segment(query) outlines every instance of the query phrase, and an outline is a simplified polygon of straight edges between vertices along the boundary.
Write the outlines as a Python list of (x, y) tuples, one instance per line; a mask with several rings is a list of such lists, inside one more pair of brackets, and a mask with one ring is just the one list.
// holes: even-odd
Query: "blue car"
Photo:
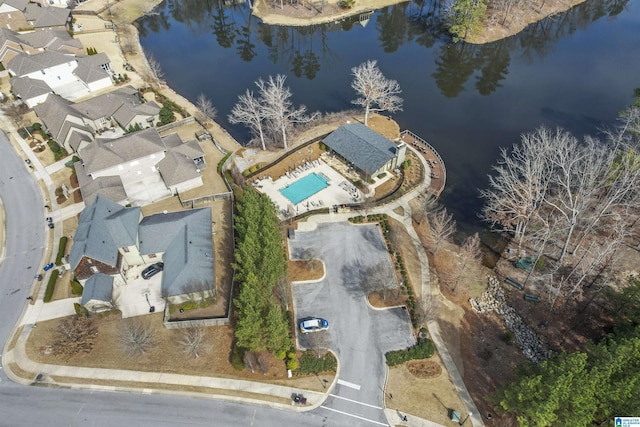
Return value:
[(306, 333), (322, 331), (329, 329), (329, 325), (327, 320), (320, 318), (309, 318), (300, 322), (299, 326), (301, 333)]
[(54, 267), (54, 263), (52, 262), (44, 266), (44, 271), (47, 271), (53, 268)]

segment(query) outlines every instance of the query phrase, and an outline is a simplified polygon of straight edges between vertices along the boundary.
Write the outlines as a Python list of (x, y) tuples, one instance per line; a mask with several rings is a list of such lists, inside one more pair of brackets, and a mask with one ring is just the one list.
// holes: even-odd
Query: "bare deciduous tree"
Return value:
[(308, 343), (310, 349), (315, 353), (318, 358), (323, 357), (326, 353), (329, 347), (330, 343), (330, 336), (328, 331), (319, 331), (307, 335)]
[(209, 99), (202, 93), (200, 93), (197, 98), (196, 102), (196, 106), (198, 110), (196, 118), (201, 122), (205, 124), (209, 123), (215, 120), (217, 113), (217, 109), (213, 105), (210, 99)]
[(20, 101), (16, 101), (6, 105), (2, 108), (4, 113), (17, 125), (15, 126), (21, 127), (24, 119), (24, 114), (26, 114), (29, 110), (28, 106)]
[(146, 353), (154, 344), (155, 332), (150, 322), (146, 319), (134, 318), (128, 318), (123, 321), (119, 334), (119, 342), (122, 349), (128, 356), (139, 356)]
[(419, 326), (425, 326), (428, 322), (437, 318), (437, 312), (436, 297), (430, 294), (417, 298), (415, 309), (415, 314), (417, 318)]
[(266, 150), (266, 146), (263, 123), (266, 117), (266, 113), (259, 100), (254, 95), (252, 91), (247, 90), (244, 94), (239, 96), (238, 101), (232, 109), (228, 117), (229, 122), (233, 124), (242, 124), (250, 128), (251, 132), (258, 135), (263, 150)]
[(163, 72), (161, 67), (159, 63), (151, 52), (143, 50), (145, 56), (149, 67), (150, 77), (151, 81), (157, 85), (157, 86), (162, 87), (163, 83), (164, 72)]
[(446, 208), (444, 208), (429, 216), (430, 228), (430, 233), (429, 238), (430, 242), (433, 247), (433, 254), (436, 255), (441, 244), (441, 243), (446, 241), (456, 232), (456, 223), (451, 214), (447, 213)]
[(312, 248), (307, 248), (302, 251), (301, 255), (301, 259), (305, 261), (306, 265), (306, 266), (309, 271), (314, 270), (316, 263), (318, 259), (318, 255), (316, 250)]
[(267, 352), (262, 352), (258, 354), (257, 359), (258, 364), (260, 371), (264, 374), (262, 375), (266, 375), (269, 369), (269, 353)]
[(362, 279), (364, 287), (369, 292), (381, 290), (383, 291), (383, 299), (386, 299), (389, 289), (397, 288), (397, 279), (394, 272), (386, 262), (381, 262), (367, 269)]
[(465, 240), (460, 248), (459, 256), (460, 260), (457, 271), (457, 276), (452, 288), (455, 293), (462, 277), (473, 264), (478, 262), (481, 256), (480, 243), (480, 239), (478, 233), (473, 234), (475, 235), (470, 236)]
[(402, 92), (397, 81), (388, 79), (384, 76), (377, 66), (377, 61), (373, 60), (369, 60), (364, 63), (351, 69), (352, 74), (354, 78), (351, 85), (359, 97), (351, 102), (354, 104), (364, 107), (365, 111), (364, 124), (368, 126), (368, 120), (370, 112), (376, 112), (385, 111), (394, 112), (402, 110), (402, 104), (403, 100), (398, 95)]
[(276, 283), (275, 290), (277, 297), (281, 304), (285, 309), (285, 310), (289, 310), (289, 305), (291, 298), (291, 284), (287, 276), (279, 278)]
[(64, 320), (60, 322), (57, 330), (53, 344), (53, 352), (68, 357), (81, 353), (90, 353), (93, 347), (95, 338), (98, 334), (98, 330), (93, 324), (92, 320), (87, 317), (82, 316)]
[(179, 342), (183, 347), (184, 352), (196, 358), (199, 358), (201, 352), (206, 345), (206, 331), (204, 327), (200, 326), (192, 326), (192, 327), (181, 329), (181, 338)]
[(247, 351), (244, 352), (243, 359), (246, 368), (247, 368), (253, 373), (255, 372), (254, 368), (256, 364), (256, 359), (255, 355), (251, 352), (247, 350)]
[(275, 78), (270, 75), (267, 81), (259, 79), (256, 83), (260, 91), (266, 118), (269, 122), (269, 126), (281, 137), (284, 149), (288, 149), (287, 134), (295, 124), (307, 123), (317, 117), (317, 112), (310, 116), (306, 114), (306, 107), (303, 105), (295, 109), (290, 99), (292, 95), (290, 89), (284, 86), (286, 76), (278, 74)]
[(413, 219), (419, 226), (425, 218), (442, 208), (439, 203), (436, 195), (429, 191), (427, 191), (419, 195), (418, 200), (418, 205), (412, 209)]

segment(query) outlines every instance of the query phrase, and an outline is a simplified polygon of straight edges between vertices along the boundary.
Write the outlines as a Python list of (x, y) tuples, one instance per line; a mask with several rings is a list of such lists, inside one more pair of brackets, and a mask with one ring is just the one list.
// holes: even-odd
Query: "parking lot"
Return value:
[[(330, 348), (339, 356), (340, 368), (338, 384), (323, 406), (333, 417), (340, 416), (342, 421), (357, 425), (363, 420), (367, 425), (386, 422), (382, 410), (385, 369), (383, 354), (389, 350), (407, 348), (415, 343), (407, 311), (403, 308), (375, 310), (366, 303), (366, 293), (362, 286), (367, 268), (382, 263), (392, 268), (383, 237), (377, 225), (353, 225), (347, 222), (321, 224), (312, 232), (296, 232), (294, 240), (288, 240), (292, 258), (300, 257), (303, 250), (312, 249), (325, 264), (326, 276), (321, 282), (294, 284), (293, 293), (296, 320), (312, 316), (324, 318), (329, 321)], [(304, 345), (306, 337), (301, 339), (298, 332), (299, 343)]]

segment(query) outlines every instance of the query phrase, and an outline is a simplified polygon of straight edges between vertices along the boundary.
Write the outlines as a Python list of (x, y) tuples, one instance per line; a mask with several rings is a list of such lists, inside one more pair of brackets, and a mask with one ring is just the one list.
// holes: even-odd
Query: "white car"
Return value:
[(300, 322), (299, 326), (301, 333), (305, 333), (321, 331), (327, 330), (329, 329), (329, 325), (327, 320), (320, 318), (309, 318)]

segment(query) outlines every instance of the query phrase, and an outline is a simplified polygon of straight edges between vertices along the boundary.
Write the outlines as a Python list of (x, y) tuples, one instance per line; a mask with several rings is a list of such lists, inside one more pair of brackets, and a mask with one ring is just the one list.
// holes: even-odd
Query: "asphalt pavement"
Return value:
[[(391, 269), (391, 262), (378, 225), (353, 225), (347, 222), (321, 224), (313, 231), (297, 232), (294, 239), (288, 241), (293, 258), (299, 257), (304, 249), (311, 249), (324, 261), (326, 272), (324, 279), (316, 283), (299, 283), (294, 285), (293, 293), (295, 312), (298, 319), (310, 316), (322, 317), (329, 321), (330, 348), (336, 353), (340, 361), (340, 371), (336, 386), (318, 411), (325, 411), (336, 417), (342, 416), (342, 422), (351, 425), (388, 425), (383, 409), (384, 403), (383, 394), (386, 371), (384, 355), (388, 350), (405, 348), (415, 344), (407, 311), (401, 307), (381, 310), (374, 309), (367, 303), (365, 290), (363, 286), (368, 268), (380, 264)], [(304, 345), (305, 337), (300, 339)]]

